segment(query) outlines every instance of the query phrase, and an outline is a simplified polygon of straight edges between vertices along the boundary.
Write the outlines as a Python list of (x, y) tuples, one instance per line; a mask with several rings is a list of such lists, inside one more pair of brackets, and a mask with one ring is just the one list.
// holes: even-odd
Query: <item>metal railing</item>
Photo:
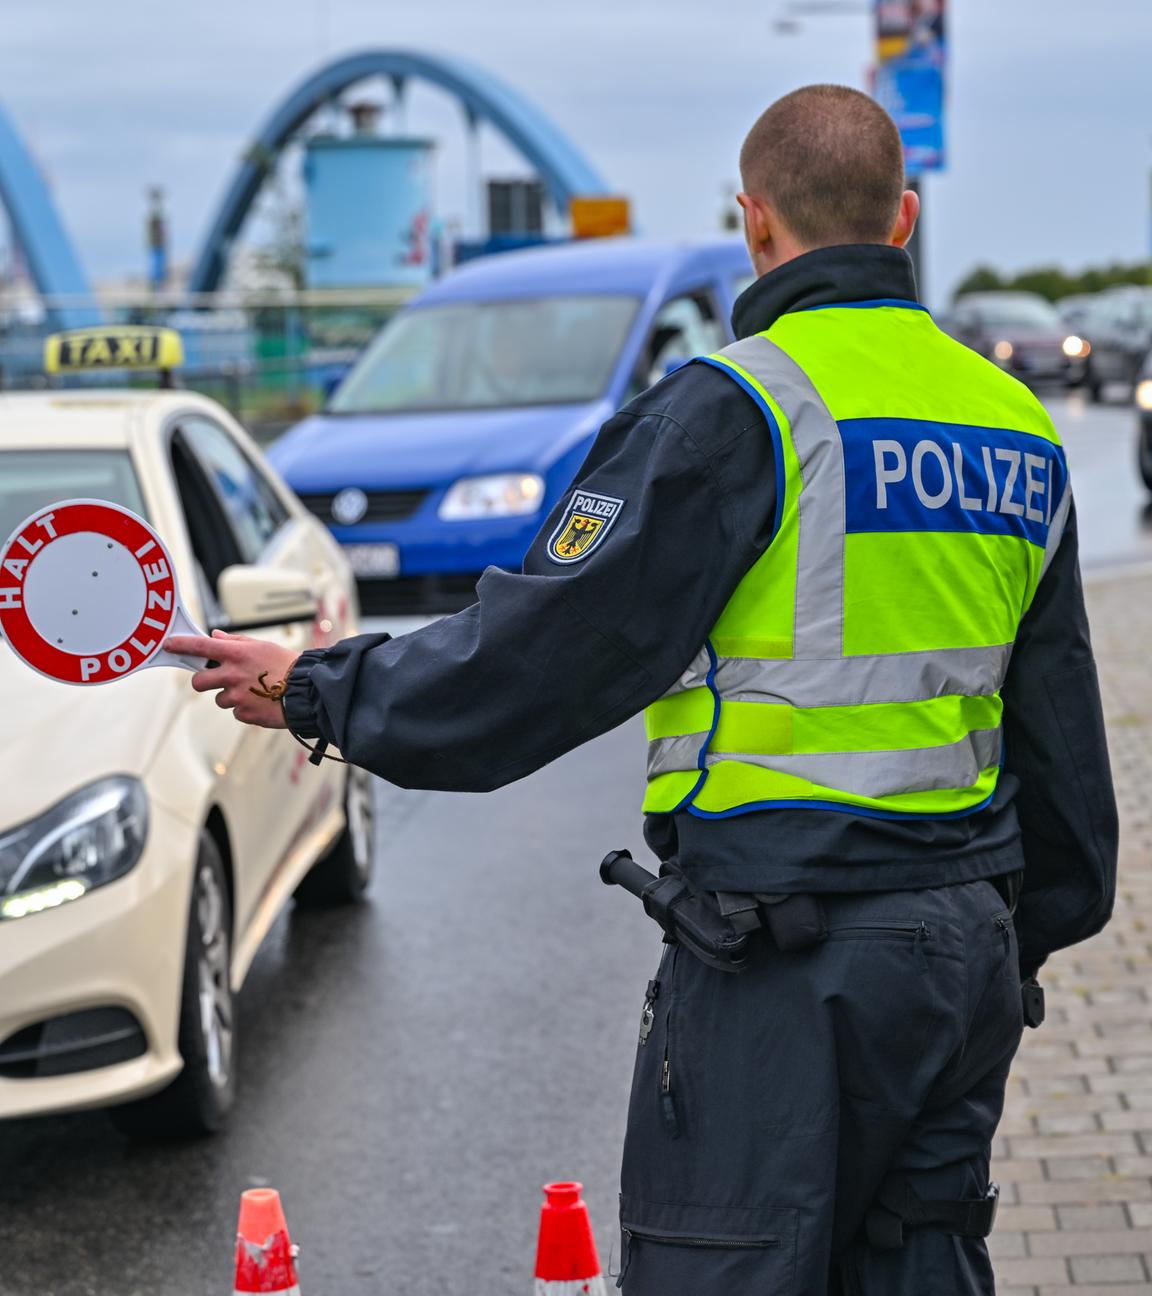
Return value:
[(0, 293), (0, 384), (6, 389), (33, 389), (107, 381), (130, 386), (148, 386), (148, 375), (124, 373), (49, 380), (42, 369), (43, 344), (61, 310), (90, 312), (94, 321), (110, 324), (151, 324), (177, 328), (185, 341), (186, 363), (179, 376), (180, 383), (219, 400), (258, 435), (266, 437), (320, 407), (331, 389), (383, 324), (414, 294), (414, 289), (373, 289), (369, 290), (225, 291), (210, 294), (109, 292), (90, 298), (12, 298)]

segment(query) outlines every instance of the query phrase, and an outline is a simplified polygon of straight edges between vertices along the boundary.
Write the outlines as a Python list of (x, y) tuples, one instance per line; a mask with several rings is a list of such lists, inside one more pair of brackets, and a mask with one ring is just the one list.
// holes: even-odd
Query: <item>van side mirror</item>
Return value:
[(318, 603), (307, 576), (300, 571), (244, 564), (228, 567), (221, 573), (218, 584), (218, 599), (226, 621), (221, 628), (233, 631), (242, 631), (312, 621), (318, 613)]

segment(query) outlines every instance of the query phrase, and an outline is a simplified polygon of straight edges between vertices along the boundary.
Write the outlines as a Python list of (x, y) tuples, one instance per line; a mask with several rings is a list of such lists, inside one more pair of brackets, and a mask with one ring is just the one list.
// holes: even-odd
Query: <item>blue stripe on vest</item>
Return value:
[(1043, 548), (1067, 482), (1067, 466), (1063, 449), (1040, 436), (1011, 430), (912, 419), (862, 418), (839, 421), (845, 463), (846, 532), (960, 532), (1017, 536)]
[(829, 309), (865, 309), (889, 307), (920, 311), (926, 314), (931, 314), (927, 307), (913, 300), (894, 298), (881, 298), (855, 301), (839, 301), (801, 308), (804, 312)]

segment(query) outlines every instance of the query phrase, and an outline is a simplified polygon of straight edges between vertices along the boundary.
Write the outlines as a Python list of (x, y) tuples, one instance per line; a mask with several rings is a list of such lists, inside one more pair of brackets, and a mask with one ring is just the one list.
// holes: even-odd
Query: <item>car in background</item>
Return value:
[(1077, 328), (1091, 345), (1084, 380), (1085, 389), (1093, 401), (1102, 400), (1107, 384), (1123, 384), (1131, 393), (1140, 379), (1145, 361), (1152, 347), (1152, 287), (1122, 286), (1096, 294), (1080, 308), (1081, 321)]
[(1135, 387), (1135, 402), (1138, 414), (1137, 459), (1138, 470), (1146, 488), (1152, 494), (1152, 352), (1145, 359)]
[(1091, 309), (1100, 294), (1094, 292), (1069, 295), (1056, 301), (1055, 307), (1066, 329), (1071, 333), (1086, 336)]
[(320, 413), (291, 429), (271, 450), (271, 459), (308, 508), (331, 528), (353, 564), (365, 613), (434, 614), (453, 612), (474, 601), (476, 580), (489, 564), (516, 570), (543, 520), (571, 482), (601, 425), (620, 407), (680, 364), (732, 340), (728, 321), (735, 298), (752, 271), (742, 240), (671, 244), (619, 238), (508, 253), (471, 263), (433, 286), (385, 325)]
[[(305, 904), (350, 900), (363, 894), (375, 862), (371, 776), (336, 763), (308, 768), (306, 752), (285, 733), (244, 726), (191, 688), (183, 669), (148, 669), (103, 688), (78, 689), (35, 673), (0, 641), (0, 704), (5, 736), (0, 779), (0, 1119), (121, 1103), (112, 1116), (130, 1133), (150, 1136), (208, 1132), (222, 1126), (233, 1100), (238, 1026), (232, 1002), (262, 939), (294, 892)], [(325, 528), (297, 501), (234, 419), (216, 403), (189, 392), (99, 389), (0, 396), (0, 542), (43, 506), (71, 497), (107, 500), (143, 515), (166, 541), (188, 614), (204, 628), (248, 629), (300, 651), (357, 631), (356, 589), (347, 562)]]
[(1023, 381), (1030, 383), (1054, 382), (1074, 383), (1082, 379), (1090, 348), (1089, 343), (1081, 335), (1070, 332), (1053, 305), (1038, 294), (1013, 291), (989, 291), (962, 295), (955, 300), (947, 322), (947, 330), (957, 339)]

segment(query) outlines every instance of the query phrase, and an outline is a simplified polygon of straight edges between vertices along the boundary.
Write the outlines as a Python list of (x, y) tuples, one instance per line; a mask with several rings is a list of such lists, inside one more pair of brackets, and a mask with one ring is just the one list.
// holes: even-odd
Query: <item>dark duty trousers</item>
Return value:
[(824, 897), (830, 939), (808, 951), (784, 953), (758, 939), (753, 965), (739, 976), (710, 969), (678, 945), (666, 946), (659, 970), (654, 1025), (637, 1054), (622, 1172), (620, 1284), (626, 1296), (989, 1296), (995, 1287), (985, 1242), (927, 1229), (910, 1231), (899, 1249), (879, 1250), (868, 1244), (864, 1219), (888, 1173), (904, 1173), (922, 1199), (981, 1199), (989, 1187), (989, 1146), (1002, 1111), (1007, 1074), (1022, 1032), (1016, 941), (1010, 914), (994, 884), (980, 881), (931, 890)]

